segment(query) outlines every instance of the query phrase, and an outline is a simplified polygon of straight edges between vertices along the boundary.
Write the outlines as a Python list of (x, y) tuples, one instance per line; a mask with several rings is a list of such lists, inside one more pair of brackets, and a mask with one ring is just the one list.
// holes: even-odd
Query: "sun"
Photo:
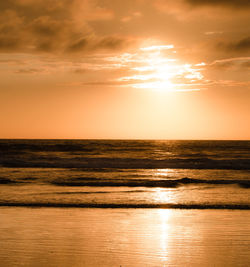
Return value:
[(162, 50), (167, 50), (173, 48), (173, 46), (153, 46), (149, 47), (141, 48), (145, 55), (145, 67), (136, 67), (132, 69), (141, 72), (147, 72), (143, 75), (140, 76), (144, 78), (143, 81), (145, 81), (134, 86), (136, 88), (154, 89), (160, 91), (165, 90), (169, 91), (174, 89), (174, 85), (171, 79), (175, 76), (176, 72), (176, 67), (174, 63), (177, 60), (167, 58), (162, 56)]
[(156, 91), (162, 91), (166, 92), (171, 91), (189, 91), (198, 90), (197, 86), (203, 78), (200, 72), (200, 69), (190, 64), (185, 64), (181, 63), (176, 57), (173, 45), (155, 45), (153, 46), (143, 47), (139, 49), (139, 52), (135, 54), (131, 57), (131, 69), (134, 73), (134, 75), (123, 77), (119, 80), (129, 83), (132, 87), (142, 89), (148, 89)]

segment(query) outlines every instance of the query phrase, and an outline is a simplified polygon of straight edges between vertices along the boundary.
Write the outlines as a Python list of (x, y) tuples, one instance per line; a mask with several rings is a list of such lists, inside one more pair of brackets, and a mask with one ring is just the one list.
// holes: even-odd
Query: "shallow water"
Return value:
[(180, 169), (104, 169), (76, 168), (72, 169), (64, 168), (10, 168), (2, 167), (0, 170), (0, 176), (2, 183), (0, 186), (0, 206), (29, 206), (44, 207), (48, 206), (55, 207), (122, 207), (126, 208), (133, 207), (153, 207), (157, 208), (161, 207), (186, 208), (217, 208), (240, 209), (250, 209), (250, 170), (246, 170)]
[(191, 210), (169, 209), (111, 209), (47, 208), (18, 208), (0, 207), (0, 256), (1, 266), (107, 266), (248, 266), (250, 259), (249, 249), (250, 245), (250, 226), (249, 221), (250, 211), (231, 210)]

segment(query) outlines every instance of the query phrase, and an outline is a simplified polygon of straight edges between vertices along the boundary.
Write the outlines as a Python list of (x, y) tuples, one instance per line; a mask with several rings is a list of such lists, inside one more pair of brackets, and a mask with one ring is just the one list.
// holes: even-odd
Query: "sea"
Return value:
[(204, 209), (208, 208), (221, 209), (250, 209), (250, 141), (181, 141), (149, 140), (0, 140), (0, 206), (67, 207), (131, 208), (155, 208)]
[(0, 144), (0, 265), (4, 267), (23, 266), (69, 267), (74, 266), (123, 266), (206, 266), (250, 266), (250, 141), (126, 140), (15, 140), (1, 139)]

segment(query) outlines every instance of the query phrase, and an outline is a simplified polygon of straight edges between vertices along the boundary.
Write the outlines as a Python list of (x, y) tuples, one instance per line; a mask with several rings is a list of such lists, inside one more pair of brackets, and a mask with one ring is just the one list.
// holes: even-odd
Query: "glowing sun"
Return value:
[(173, 51), (174, 45), (159, 45), (155, 46), (142, 47), (138, 53), (134, 54), (130, 59), (132, 64), (131, 68), (135, 74), (130, 76), (120, 78), (120, 81), (126, 82), (132, 85), (134, 88), (149, 89), (157, 91), (188, 91), (201, 90), (197, 87), (203, 78), (200, 72), (200, 65), (182, 64), (175, 58), (172, 57), (175, 55), (176, 51)]

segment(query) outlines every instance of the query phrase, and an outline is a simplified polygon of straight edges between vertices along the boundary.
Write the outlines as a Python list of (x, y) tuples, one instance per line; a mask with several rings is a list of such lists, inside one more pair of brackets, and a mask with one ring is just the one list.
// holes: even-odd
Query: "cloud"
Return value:
[[(243, 19), (242, 18), (243, 15), (247, 19), (249, 16), (250, 0), (186, 0), (174, 0), (176, 1), (168, 0), (154, 0), (153, 5), (159, 12), (171, 15), (181, 21), (186, 20), (190, 21), (201, 20), (201, 18), (206, 18), (201, 22), (208, 20), (216, 20), (220, 21), (223, 19), (231, 20), (233, 15), (235, 20)], [(231, 14), (233, 10), (234, 14)], [(237, 17), (235, 16), (237, 12)]]
[(118, 37), (109, 36), (107, 37), (101, 38), (96, 44), (96, 48), (99, 49), (108, 49), (115, 50), (121, 48), (127, 41), (123, 39)]
[(80, 39), (75, 42), (74, 42), (68, 46), (66, 50), (69, 52), (78, 52), (83, 50), (88, 46), (88, 42), (87, 38), (82, 38)]
[(45, 73), (43, 74), (48, 73), (48, 70), (40, 68), (21, 68), (23, 69), (19, 69), (14, 72), (17, 74), (32, 74)]
[(123, 38), (111, 35), (102, 36), (96, 34), (94, 28), (90, 27), (90, 22), (97, 21), (109, 20), (113, 19), (113, 14), (112, 10), (100, 6), (97, 1), (93, 0), (6, 0), (0, 2), (0, 52), (15, 52), (34, 53), (43, 52), (60, 54), (89, 52), (99, 50), (116, 50), (121, 48), (128, 42)]
[(217, 6), (221, 7), (242, 9), (246, 8), (250, 8), (250, 1), (248, 0), (185, 0), (187, 3), (195, 7), (206, 6), (212, 6), (216, 7)]
[(84, 72), (84, 75), (87, 71), (88, 73), (88, 70), (83, 68), (77, 68), (73, 70), (73, 73), (79, 74), (83, 74)]
[(94, 37), (88, 37), (82, 38), (71, 44), (70, 43), (68, 47), (66, 47), (66, 51), (70, 53), (75, 53), (85, 51), (109, 50), (113, 51), (121, 48), (127, 44), (129, 43), (126, 39), (114, 36), (107, 36), (105, 37), (98, 37), (100, 38)]
[(210, 35), (223, 34), (223, 31), (209, 31), (205, 32), (205, 35)]
[(129, 22), (134, 19), (136, 18), (140, 18), (142, 16), (141, 12), (135, 12), (130, 15), (125, 16), (121, 18), (121, 22), (125, 23)]
[(249, 61), (242, 62), (241, 65), (244, 69), (245, 68), (250, 69), (250, 58)]
[(225, 87), (244, 87), (249, 88), (250, 84), (250, 81), (243, 81), (227, 80), (217, 80), (219, 81), (214, 81), (213, 84), (214, 85)]
[(217, 48), (228, 51), (237, 52), (246, 52), (250, 51), (250, 36), (243, 38), (239, 40), (231, 42), (218, 42), (216, 46), (217, 46)]
[(245, 68), (249, 68), (250, 66), (250, 57), (239, 57), (235, 58), (231, 58), (219, 60), (215, 60), (215, 61), (207, 65), (209, 67), (207, 68), (225, 69), (230, 69), (234, 68), (236, 69)]
[(60, 21), (50, 18), (52, 17), (46, 16), (41, 16), (36, 19), (30, 24), (30, 30), (37, 35), (41, 37), (43, 36), (50, 37), (50, 38), (54, 36), (52, 35), (58, 35), (64, 29), (65, 25), (64, 26), (64, 27), (61, 26)]
[(0, 50), (4, 50), (8, 51), (19, 48), (21, 45), (21, 40), (22, 34), (19, 33), (24, 31), (23, 24), (23, 19), (14, 11), (10, 10), (6, 10), (6, 11), (0, 13)]

